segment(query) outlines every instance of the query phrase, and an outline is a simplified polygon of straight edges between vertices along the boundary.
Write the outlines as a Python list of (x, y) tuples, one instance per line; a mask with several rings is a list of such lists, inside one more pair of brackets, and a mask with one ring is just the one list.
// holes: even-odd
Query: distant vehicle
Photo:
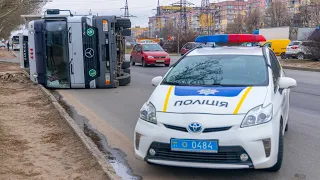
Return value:
[(0, 48), (3, 48), (1, 47), (6, 48), (6, 45), (2, 42), (0, 42)]
[(170, 57), (168, 53), (164, 51), (164, 49), (157, 43), (139, 43), (134, 46), (132, 51), (131, 53), (130, 60), (132, 65), (135, 65), (135, 63), (141, 63), (143, 67), (146, 67), (147, 65), (164, 64), (167, 68), (170, 64)]
[(19, 36), (13, 36), (12, 39), (12, 47), (14, 51), (20, 51)]
[(276, 55), (276, 56), (280, 56), (282, 60), (286, 58), (286, 50), (288, 45), (290, 44), (290, 40), (288, 39), (274, 39), (272, 40), (268, 40), (261, 46), (268, 46), (273, 50)]
[(299, 40), (303, 40), (307, 39), (316, 28), (315, 27), (311, 28), (305, 28), (291, 27), (287, 26), (285, 27), (280, 27), (266, 28), (262, 28), (257, 31), (260, 35), (262, 35), (267, 39), (265, 40), (278, 39), (282, 39)]
[(293, 41), (287, 46), (286, 51), (286, 57), (289, 58), (296, 58), (300, 60), (308, 58), (308, 59), (312, 59), (315, 60), (320, 59), (320, 57), (313, 56), (319, 53), (316, 52), (312, 52), (317, 49), (316, 46), (315, 42), (309, 41)]
[(189, 42), (185, 44), (181, 49), (180, 53), (182, 56), (188, 52), (196, 47), (198, 45), (194, 42)]

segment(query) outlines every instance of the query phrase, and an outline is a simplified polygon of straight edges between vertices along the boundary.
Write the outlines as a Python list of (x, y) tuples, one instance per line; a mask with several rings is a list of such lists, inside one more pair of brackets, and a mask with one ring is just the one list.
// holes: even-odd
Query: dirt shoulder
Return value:
[(0, 159), (0, 179), (30, 180), (45, 179), (77, 179), (93, 180), (108, 179), (98, 164), (93, 158), (75, 135), (72, 130), (55, 109), (52, 104), (39, 87), (31, 83), (26, 76), (20, 70), (18, 65), (11, 63), (0, 63)]
[(280, 60), (280, 62), (282, 65), (283, 66), (299, 68), (304, 68), (315, 69), (319, 69), (320, 71), (320, 61), (304, 60), (300, 60), (294, 59), (292, 60)]

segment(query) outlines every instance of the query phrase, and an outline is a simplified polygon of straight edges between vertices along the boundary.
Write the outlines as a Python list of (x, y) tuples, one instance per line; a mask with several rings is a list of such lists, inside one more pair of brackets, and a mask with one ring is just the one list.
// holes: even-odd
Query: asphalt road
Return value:
[[(163, 75), (167, 72), (168, 68), (164, 67), (150, 67), (144, 68), (138, 65), (131, 68), (132, 82), (129, 86), (114, 89), (82, 90), (59, 90), (60, 93), (70, 105), (71, 105), (82, 115), (87, 117), (95, 128), (107, 137), (109, 144), (114, 148), (121, 149), (126, 155), (126, 159), (134, 174), (142, 176), (145, 179), (179, 179), (183, 180), (194, 179), (198, 180), (207, 179), (239, 179), (250, 180), (254, 179), (265, 180), (317, 180), (320, 176), (320, 107), (320, 73), (316, 72), (308, 72), (289, 70), (285, 70), (288, 75), (296, 79), (298, 83), (298, 87), (292, 89), (290, 109), (289, 131), (285, 135), (284, 159), (283, 166), (280, 172), (275, 173), (253, 170), (209, 170), (203, 169), (181, 168), (149, 165), (146, 163), (135, 159), (133, 153), (133, 134), (135, 125), (138, 118), (141, 105), (148, 99), (154, 88), (151, 84), (151, 79), (156, 76)], [(177, 57), (173, 57), (173, 61), (177, 61)]]

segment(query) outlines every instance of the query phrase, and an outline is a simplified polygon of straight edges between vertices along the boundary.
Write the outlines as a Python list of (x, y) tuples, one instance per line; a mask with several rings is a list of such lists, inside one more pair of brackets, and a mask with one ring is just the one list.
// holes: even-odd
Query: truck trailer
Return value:
[[(113, 16), (103, 16), (87, 15), (75, 16), (68, 10), (51, 9), (46, 11), (43, 18), (29, 22), (28, 27), (28, 52), (30, 76), (31, 80), (48, 88), (113, 88), (127, 85), (131, 82), (130, 67), (130, 62), (125, 60), (125, 36), (131, 36), (131, 24), (130, 19), (120, 18)], [(63, 11), (69, 12), (66, 16), (59, 13)]]

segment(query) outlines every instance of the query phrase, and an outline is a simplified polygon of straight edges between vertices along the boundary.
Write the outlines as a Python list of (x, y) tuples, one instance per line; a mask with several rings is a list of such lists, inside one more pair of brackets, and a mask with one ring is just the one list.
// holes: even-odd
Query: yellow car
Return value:
[(276, 56), (280, 56), (282, 60), (283, 59), (287, 58), (286, 57), (286, 49), (288, 45), (289, 45), (291, 41), (288, 39), (272, 39), (274, 40), (269, 40), (262, 44), (262, 46), (268, 46), (273, 50), (276, 55)]

